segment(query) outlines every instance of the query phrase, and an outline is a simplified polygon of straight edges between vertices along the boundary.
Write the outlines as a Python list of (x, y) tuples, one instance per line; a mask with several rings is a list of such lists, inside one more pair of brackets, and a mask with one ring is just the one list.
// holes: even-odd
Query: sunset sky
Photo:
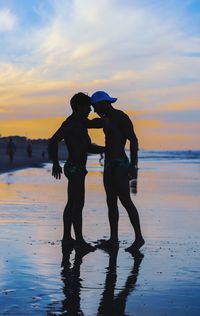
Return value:
[[(141, 148), (150, 149), (200, 149), (200, 0), (78, 0), (0, 0), (0, 40), (1, 44), (0, 57), (0, 130), (1, 136), (14, 135), (22, 135), (32, 138), (48, 138), (59, 126), (66, 116), (70, 114), (69, 100), (74, 93), (81, 91), (91, 94), (97, 90), (106, 90), (111, 96), (119, 98), (114, 107), (124, 110), (132, 118)], [(95, 136), (93, 140), (97, 142), (99, 136)]]

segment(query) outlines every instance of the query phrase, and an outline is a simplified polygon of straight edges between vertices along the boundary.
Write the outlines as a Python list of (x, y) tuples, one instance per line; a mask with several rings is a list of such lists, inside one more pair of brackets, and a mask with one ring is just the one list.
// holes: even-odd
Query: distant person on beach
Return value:
[(10, 164), (11, 164), (13, 163), (14, 155), (16, 151), (16, 146), (12, 139), (12, 136), (11, 138), (10, 136), (9, 141), (7, 144), (6, 151), (9, 157)]
[(42, 157), (44, 160), (46, 156), (46, 152), (44, 151), (42, 151)]
[[(91, 99), (94, 110), (100, 117), (89, 121), (88, 119), (88, 128), (103, 128), (105, 136), (105, 151), (104, 174), (104, 185), (107, 197), (108, 213), (111, 234), (109, 240), (103, 242), (100, 246), (103, 248), (118, 247), (118, 225), (119, 213), (117, 203), (118, 197), (126, 210), (135, 232), (135, 240), (131, 246), (126, 249), (126, 251), (135, 252), (144, 244), (144, 240), (141, 231), (139, 216), (138, 212), (130, 197), (130, 191), (129, 180), (134, 177), (138, 162), (138, 141), (134, 131), (133, 125), (129, 117), (123, 112), (112, 107), (112, 103), (116, 102), (117, 98), (110, 97), (105, 91), (96, 91), (91, 97)], [(130, 142), (130, 163), (125, 151), (125, 144), (128, 139)]]
[[(91, 110), (91, 100), (89, 96), (80, 92), (73, 96), (70, 102), (72, 110), (72, 114), (63, 122), (61, 126), (51, 138), (49, 144), (49, 155), (53, 162), (52, 175), (57, 179), (61, 178), (62, 169), (59, 163), (58, 156), (58, 144), (63, 138), (68, 150), (68, 159), (64, 166), (64, 173), (68, 180), (68, 201), (63, 213), (64, 231), (62, 242), (64, 246), (75, 246), (75, 248), (80, 248), (86, 250), (94, 250), (94, 248), (84, 240), (82, 233), (82, 212), (84, 204), (85, 186), (85, 177), (87, 173), (86, 166), (88, 152), (93, 153), (99, 153), (104, 152), (104, 147), (92, 144), (87, 129), (87, 118)], [(75, 242), (71, 235), (71, 229), (73, 225), (76, 240)]]
[(27, 155), (30, 159), (32, 156), (32, 144), (29, 142), (26, 149), (27, 153)]

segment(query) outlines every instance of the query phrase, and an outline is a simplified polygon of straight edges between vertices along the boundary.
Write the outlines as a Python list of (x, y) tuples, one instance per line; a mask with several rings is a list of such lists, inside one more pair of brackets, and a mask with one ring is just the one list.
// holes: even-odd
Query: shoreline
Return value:
[(13, 172), (29, 168), (42, 168), (44, 164), (50, 162), (49, 159), (48, 161), (36, 162), (32, 162), (27, 164), (23, 164), (10, 166), (4, 167), (0, 169), (0, 175)]
[[(0, 174), (7, 173), (27, 168), (41, 167), (46, 163), (51, 162), (48, 155), (47, 142), (41, 141), (36, 141), (32, 143), (32, 153), (31, 157), (28, 156), (27, 151), (27, 142), (23, 142), (21, 141), (17, 143), (15, 140), (16, 147), (16, 151), (14, 154), (13, 158), (13, 162), (10, 162), (9, 156), (6, 152), (6, 146), (5, 142), (4, 144), (5, 145), (0, 147)], [(66, 148), (64, 143), (60, 144), (58, 156), (60, 161), (62, 160), (66, 160), (67, 157), (67, 153)]]
[(5, 154), (0, 156), (0, 174), (8, 173), (11, 172), (27, 168), (38, 167), (39, 167), (48, 162), (50, 162), (50, 159), (46, 156), (47, 157), (42, 157), (42, 156), (38, 150), (34, 152), (33, 156), (31, 157), (26, 157), (28, 156), (24, 155), (23, 150), (19, 149), (17, 152), (14, 156), (12, 164), (9, 160), (9, 159), (8, 155)]

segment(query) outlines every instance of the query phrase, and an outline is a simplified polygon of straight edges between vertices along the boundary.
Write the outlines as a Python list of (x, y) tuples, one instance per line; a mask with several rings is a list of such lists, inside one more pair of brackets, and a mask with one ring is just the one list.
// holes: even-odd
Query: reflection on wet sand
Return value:
[[(129, 295), (134, 289), (137, 281), (140, 265), (143, 259), (144, 255), (139, 251), (133, 255), (133, 265), (131, 271), (128, 276), (124, 285), (121, 289), (119, 293), (115, 296), (115, 290), (117, 278), (117, 263), (118, 249), (113, 249), (105, 252), (107, 252), (109, 256), (109, 261), (107, 269), (105, 283), (99, 305), (97, 313), (98, 316), (102, 315), (109, 316), (125, 315), (126, 302)], [(60, 312), (65, 315), (84, 315), (84, 314), (81, 308), (81, 299), (82, 279), (80, 278), (82, 259), (90, 252), (81, 252), (80, 250), (76, 251), (73, 259), (72, 260), (73, 248), (68, 248), (62, 247), (63, 255), (61, 266), (62, 267), (61, 276), (62, 282), (64, 283), (63, 290), (64, 298), (61, 305), (62, 305)]]
[(108, 252), (109, 254), (109, 262), (107, 270), (105, 284), (104, 289), (98, 310), (98, 316), (103, 315), (115, 316), (120, 315), (125, 315), (126, 302), (129, 295), (134, 289), (137, 279), (141, 262), (142, 262), (144, 255), (139, 251), (133, 255), (133, 266), (131, 272), (127, 278), (124, 286), (119, 293), (115, 297), (114, 293), (117, 279), (117, 270), (116, 272), (117, 265), (117, 261), (118, 249), (115, 249)]
[(82, 287), (80, 275), (80, 269), (82, 261), (82, 258), (88, 254), (90, 252), (82, 252), (81, 250), (75, 251), (75, 255), (73, 264), (71, 264), (70, 257), (72, 253), (73, 248), (66, 247), (62, 247), (63, 256), (61, 265), (62, 269), (61, 274), (61, 278), (64, 284), (63, 289), (63, 293), (65, 297), (62, 303), (62, 314), (67, 315), (83, 315), (81, 308), (80, 301), (81, 303), (81, 289)]

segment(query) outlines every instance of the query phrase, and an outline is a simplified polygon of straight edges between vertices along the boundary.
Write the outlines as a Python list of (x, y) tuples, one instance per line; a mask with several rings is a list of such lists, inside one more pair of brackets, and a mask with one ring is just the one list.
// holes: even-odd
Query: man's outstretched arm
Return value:
[[(86, 124), (88, 129), (92, 129), (103, 128), (103, 120), (100, 118), (95, 118), (91, 120), (87, 119)], [(105, 152), (105, 148), (104, 146), (100, 146), (93, 143), (90, 143), (89, 147), (88, 148), (88, 153), (99, 154), (100, 154)]]
[(104, 153), (105, 151), (105, 147), (103, 146), (98, 145), (91, 143), (88, 148), (88, 153), (99, 154)]

